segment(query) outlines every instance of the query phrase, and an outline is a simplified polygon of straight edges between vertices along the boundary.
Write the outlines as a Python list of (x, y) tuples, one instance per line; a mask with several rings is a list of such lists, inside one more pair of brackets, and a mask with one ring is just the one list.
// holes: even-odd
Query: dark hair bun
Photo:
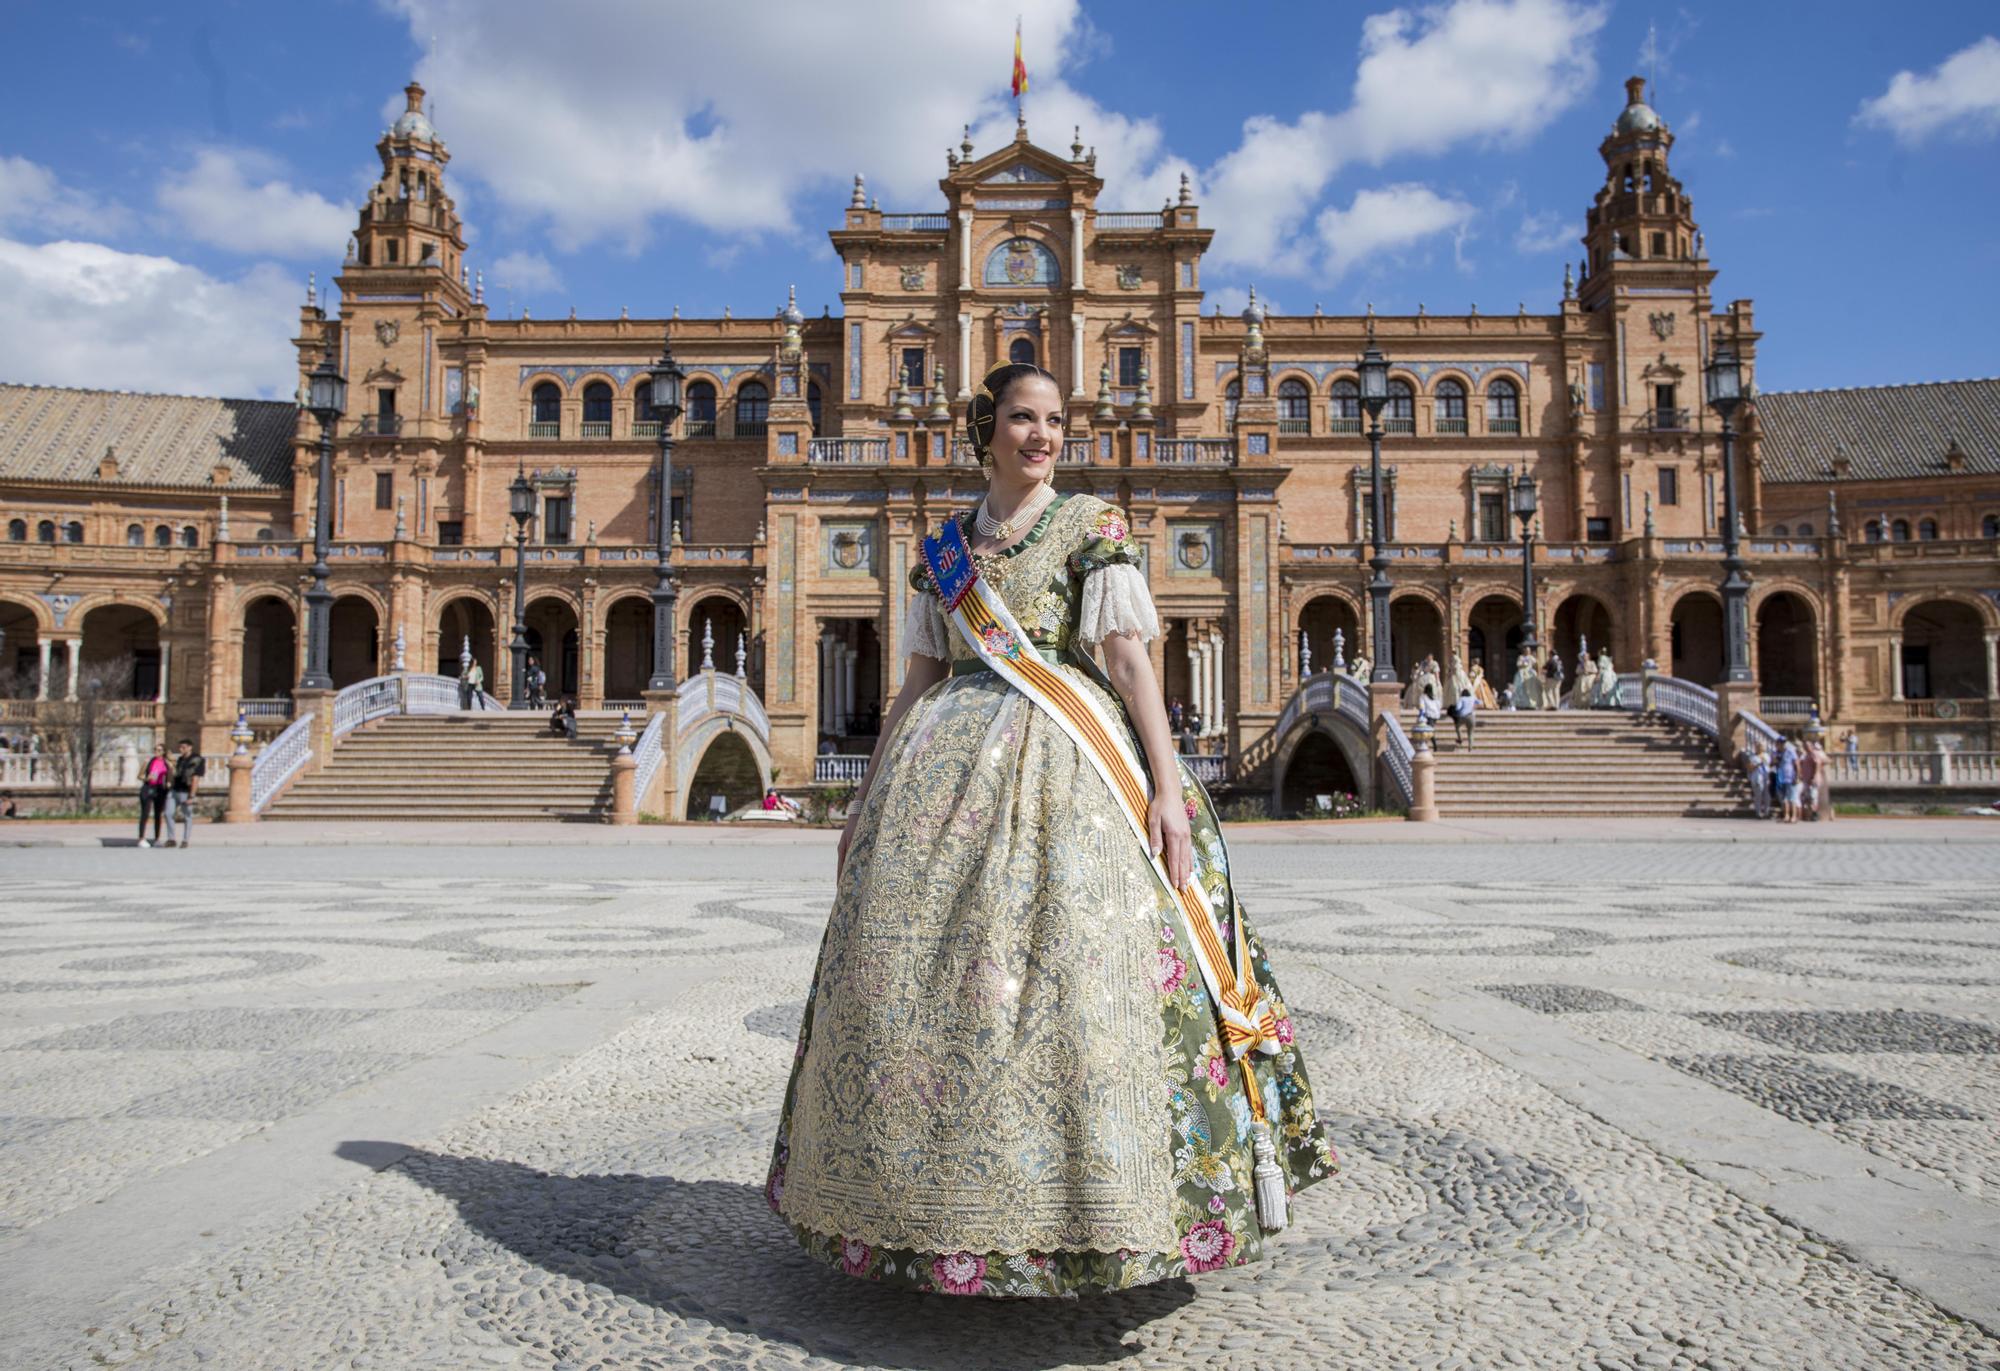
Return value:
[(996, 426), (998, 409), (1009, 387), (1026, 377), (1040, 376), (1057, 385), (1059, 392), (1060, 384), (1052, 374), (1039, 366), (1027, 363), (1009, 363), (995, 367), (986, 374), (969, 405), (966, 420), (967, 436), (982, 464), (990, 460), (990, 445)]

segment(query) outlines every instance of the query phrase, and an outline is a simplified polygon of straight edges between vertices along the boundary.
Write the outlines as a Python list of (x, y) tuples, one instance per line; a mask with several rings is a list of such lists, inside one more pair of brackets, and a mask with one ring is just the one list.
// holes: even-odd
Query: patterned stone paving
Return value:
[[(340, 881), (288, 879), (282, 852), (241, 851), (235, 875), (196, 886), (95, 877), (84, 853), (71, 879), (0, 880), (0, 1335), (13, 1366), (298, 1367), (1206, 1366), (1839, 1367), (2000, 1366), (1994, 1303), (1964, 1291), (2000, 1288), (1999, 922), (1991, 857), (1939, 848), (1927, 878), (1831, 879), (1771, 859), (1683, 846), (1671, 868), (1636, 855), (1626, 876), (1578, 881), (1549, 847), (1491, 847), (1477, 877), (1358, 875), (1338, 849), (1270, 854), (1236, 840), (1243, 892), (1278, 961), (1347, 1172), (1309, 1195), (1271, 1262), (1083, 1303), (952, 1302), (874, 1289), (809, 1265), (762, 1206), (762, 1166), (830, 891), (823, 879), (382, 876), (361, 856)], [(1932, 1246), (1970, 1274), (1932, 1287), (1852, 1234), (1817, 1230), (1619, 1124), (1621, 1102), (1572, 1071), (1539, 1078), (1502, 1050), (1503, 1038), (1550, 1054), (1607, 1053), (1714, 1112), (1857, 1159), (1856, 1176), (1941, 1197)], [(284, 1197), (178, 1215), (175, 1199), (203, 1176), (278, 1172)], [(477, 1081), (557, 1039), (570, 1048), (405, 1130), (441, 1080)], [(124, 1211), (170, 1218), (121, 1235)], [(440, 852), (436, 871), (478, 869)]]

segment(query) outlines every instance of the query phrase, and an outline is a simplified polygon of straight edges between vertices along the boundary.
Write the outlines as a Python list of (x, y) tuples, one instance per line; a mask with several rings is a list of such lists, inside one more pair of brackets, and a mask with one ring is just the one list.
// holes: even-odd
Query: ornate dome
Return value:
[(1254, 285), (1249, 288), (1248, 301), (1241, 316), (1246, 323), (1260, 324), (1266, 319), (1266, 312), (1264, 306), (1259, 302)]
[(1644, 101), (1644, 77), (1631, 77), (1626, 82), (1628, 104), (1615, 122), (1614, 133), (1624, 134), (1660, 131), (1665, 126), (1659, 115)]
[(405, 88), (406, 109), (396, 120), (389, 131), (391, 137), (400, 140), (438, 141), (436, 131), (423, 112), (424, 89), (413, 81)]
[(795, 286), (788, 288), (788, 302), (782, 316), (786, 323), (794, 327), (800, 326), (804, 321), (804, 317), (796, 302)]

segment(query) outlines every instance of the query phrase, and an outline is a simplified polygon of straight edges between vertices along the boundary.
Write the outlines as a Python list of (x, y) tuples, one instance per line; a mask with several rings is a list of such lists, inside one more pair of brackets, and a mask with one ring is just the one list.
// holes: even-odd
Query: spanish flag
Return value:
[(1012, 93), (1017, 102), (1028, 87), (1028, 78), (1022, 54), (1021, 22), (1017, 16), (1017, 25), (1012, 74)]

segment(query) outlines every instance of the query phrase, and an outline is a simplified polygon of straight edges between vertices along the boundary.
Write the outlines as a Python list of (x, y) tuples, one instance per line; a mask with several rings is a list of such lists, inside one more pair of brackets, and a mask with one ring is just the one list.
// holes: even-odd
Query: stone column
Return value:
[(228, 799), (223, 821), (229, 823), (253, 823), (257, 817), (252, 807), (252, 773), (254, 762), (249, 752), (249, 744), (253, 736), (239, 711), (235, 729), (230, 734), (235, 747), (227, 763), (228, 773)]
[(958, 357), (958, 383), (957, 398), (964, 400), (971, 398), (970, 378), (972, 365), (971, 352), (971, 318), (969, 314), (962, 313), (958, 316), (959, 334)]
[(959, 286), (961, 290), (969, 289), (975, 284), (972, 279), (972, 233), (973, 213), (969, 211), (960, 211), (958, 216), (960, 229), (960, 257)]
[(858, 658), (858, 648), (851, 645), (842, 645), (842, 706), (841, 713), (843, 721), (850, 723), (856, 712), (856, 682)]
[(1891, 634), (1889, 641), (1889, 667), (1891, 675), (1891, 700), (1896, 703), (1904, 700), (1901, 661), (1902, 638), (1900, 634)]
[(67, 663), (66, 700), (76, 701), (81, 663), (81, 638), (71, 638), (65, 642)]
[(1072, 398), (1081, 398), (1085, 397), (1084, 354), (1085, 317), (1079, 312), (1072, 315), (1072, 357), (1073, 383)]
[(162, 637), (160, 644), (160, 672), (156, 700), (164, 708), (169, 702), (169, 689), (171, 658), (171, 641)]
[(1084, 255), (1084, 230), (1085, 212), (1081, 209), (1070, 210), (1072, 222), (1071, 253), (1071, 277), (1073, 290), (1083, 288), (1085, 284)]
[(1226, 708), (1226, 659), (1224, 639), (1221, 630), (1217, 628), (1211, 631), (1214, 711), (1210, 732), (1220, 734), (1226, 731), (1223, 719)]
[(39, 660), (39, 673), (36, 696), (36, 700), (46, 700), (48, 696), (48, 686), (51, 668), (51, 654), (52, 644), (50, 639), (43, 637), (38, 640)]
[(1419, 723), (1411, 732), (1413, 754), (1411, 762), (1412, 776), (1412, 798), (1407, 817), (1410, 821), (1436, 821), (1439, 816), (1435, 801), (1435, 757), (1432, 746), (1433, 731), (1428, 723)]
[(1990, 700), (2000, 700), (2000, 634), (1989, 628), (1986, 632), (1986, 698)]
[(823, 632), (819, 640), (818, 681), (819, 727), (822, 734), (834, 732), (831, 723), (833, 707), (833, 637), (830, 631)]
[(1189, 695), (1188, 707), (1199, 713), (1203, 712), (1201, 697), (1203, 685), (1199, 641), (1191, 624), (1187, 639), (1187, 650), (1189, 661)]

